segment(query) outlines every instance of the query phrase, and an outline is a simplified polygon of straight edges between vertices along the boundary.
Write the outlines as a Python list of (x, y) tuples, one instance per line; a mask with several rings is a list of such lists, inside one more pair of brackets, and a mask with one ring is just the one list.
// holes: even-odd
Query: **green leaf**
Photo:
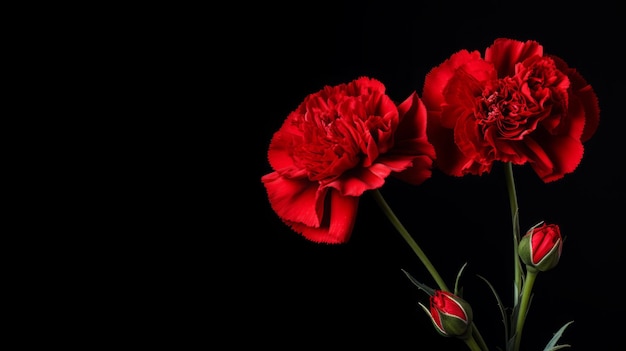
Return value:
[(571, 346), (566, 344), (562, 345), (556, 345), (556, 344), (562, 335), (565, 330), (569, 325), (573, 323), (573, 321), (570, 321), (564, 325), (557, 331), (549, 342), (544, 349), (544, 351), (553, 351), (569, 347)]
[(514, 282), (514, 294), (513, 299), (514, 303), (517, 303), (521, 301), (521, 288), (519, 287), (523, 286), (523, 282), (525, 279), (525, 272), (521, 265), (521, 261), (518, 257), (517, 262), (517, 264), (519, 268), (520, 274), (520, 284), (519, 286), (517, 282)]
[[(514, 298), (513, 296), (514, 307), (517, 307), (519, 303), (521, 300), (521, 293), (520, 295), (521, 287), (516, 283), (518, 282), (514, 281)], [(524, 280), (524, 276), (522, 273), (521, 279), (522, 281)], [(519, 266), (519, 260), (518, 258), (517, 263)]]
[(505, 338), (505, 342), (510, 339), (509, 338), (509, 331), (505, 308), (495, 289), (491, 283), (485, 278), (479, 275), (477, 275), (478, 277), (484, 281), (488, 285), (496, 299), (498, 307), (499, 307), (501, 313), (503, 325), (504, 325)]
[(558, 345), (550, 349), (550, 351), (553, 351), (562, 349), (571, 347), (571, 345), (565, 344), (563, 345)]
[(513, 217), (514, 226), (513, 228), (514, 233), (514, 238), (518, 243), (520, 240), (522, 235), (521, 234), (521, 229), (519, 223), (519, 210), (518, 208)]
[[(518, 294), (518, 299), (519, 300), (515, 301), (514, 306), (511, 312), (511, 316), (510, 320), (511, 330), (516, 330), (517, 328), (517, 324), (518, 316), (520, 312), (520, 303), (522, 296)], [(530, 310), (534, 296), (534, 294), (531, 294), (529, 300), (526, 313)]]
[(417, 286), (420, 289), (424, 291), (430, 296), (434, 295), (435, 290), (422, 283), (418, 281), (413, 277), (406, 271), (403, 269), (401, 269), (413, 284)]
[(458, 286), (461, 275), (467, 265), (467, 261), (461, 268), (458, 273), (455, 281), (454, 294), (460, 297), (462, 297), (462, 295), (459, 289), (459, 286)]

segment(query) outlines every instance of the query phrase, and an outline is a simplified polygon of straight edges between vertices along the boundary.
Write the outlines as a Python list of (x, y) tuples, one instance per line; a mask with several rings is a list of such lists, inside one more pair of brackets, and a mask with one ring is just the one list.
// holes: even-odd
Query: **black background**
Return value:
[[(202, 161), (212, 166), (209, 184), (219, 184), (206, 201), (210, 209), (218, 202), (222, 214), (210, 220), (210, 290), (221, 297), (208, 299), (211, 312), (208, 317), (227, 331), (229, 344), (284, 349), (373, 347), (396, 350), (467, 349), (461, 341), (439, 337), (417, 302), (427, 304), (427, 296), (408, 281), (401, 268), (428, 285), (436, 286), (420, 262), (367, 193), (362, 197), (352, 238), (346, 245), (322, 245), (308, 242), (283, 224), (271, 209), (260, 177), (272, 171), (265, 155), (273, 133), (303, 98), (327, 85), (337, 85), (365, 75), (381, 80), (393, 100), (403, 100), (415, 90), (420, 96), (425, 73), (460, 49), (482, 51), (498, 37), (540, 41), (545, 52), (561, 57), (594, 87), (601, 109), (599, 129), (585, 145), (585, 155), (576, 171), (553, 183), (543, 184), (529, 166), (514, 167), (522, 231), (542, 220), (559, 224), (566, 241), (559, 266), (538, 276), (522, 342), (522, 350), (540, 350), (563, 324), (573, 320), (560, 341), (576, 350), (617, 350), (623, 333), (624, 297), (624, 145), (620, 128), (623, 118), (623, 12), (615, 2), (481, 1), (462, 2), (345, 1), (273, 4), (259, 3), (226, 10), (227, 21), (210, 25), (212, 57), (229, 61), (225, 67), (206, 62), (210, 73), (225, 78), (221, 86), (210, 80), (205, 83), (223, 91), (224, 98), (214, 98), (210, 118), (227, 124), (210, 132), (228, 139), (209, 149), (224, 156)], [(512, 248), (511, 221), (502, 165), (497, 163), (489, 175), (452, 178), (437, 172), (421, 186), (413, 187), (390, 179), (380, 191), (451, 287), (462, 264), (468, 264), (461, 281), (468, 301), (473, 305), (476, 324), (492, 350), (504, 349), (503, 328), (495, 298), (479, 274), (493, 284), (506, 307), (512, 306)]]

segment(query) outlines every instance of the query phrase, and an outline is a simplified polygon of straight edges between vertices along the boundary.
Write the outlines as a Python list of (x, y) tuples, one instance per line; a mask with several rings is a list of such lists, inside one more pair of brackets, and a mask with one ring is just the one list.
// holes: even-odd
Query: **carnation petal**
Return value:
[(399, 173), (393, 173), (396, 178), (413, 185), (420, 185), (425, 181), (432, 176), (432, 172), (433, 158), (426, 156), (417, 156), (412, 161), (412, 167), (409, 168)]
[(269, 201), (273, 209), (282, 220), (301, 223), (307, 226), (316, 227), (320, 225), (323, 214), (323, 208), (318, 208), (318, 200), (323, 207), (323, 202), (318, 199), (319, 196), (324, 196), (324, 194), (318, 194), (318, 183), (310, 182), (308, 179), (298, 180), (291, 179), (280, 176), (278, 172), (273, 172), (262, 177), (261, 179), (266, 189)]
[(439, 110), (442, 102), (443, 104), (443, 91), (449, 80), (458, 68), (469, 61), (481, 59), (480, 53), (477, 51), (470, 52), (466, 50), (461, 50), (454, 54), (440, 65), (432, 69), (425, 77), (422, 95), (422, 99), (428, 110)]
[(568, 119), (562, 121), (558, 127), (565, 126), (568, 128), (560, 134), (566, 133), (571, 137), (577, 139), (581, 139), (584, 130), (586, 125), (586, 120), (585, 111), (583, 106), (579, 100), (574, 96), (570, 96), (569, 101), (568, 112), (566, 118)]
[(298, 137), (288, 130), (294, 128), (289, 128), (286, 122), (281, 129), (275, 132), (271, 140), (267, 155), (269, 163), (273, 169), (280, 172), (281, 174), (291, 178), (305, 176), (306, 171), (303, 169), (294, 165), (293, 159), (290, 151), (294, 143), (294, 139)]
[(342, 196), (359, 196), (368, 190), (377, 189), (383, 186), (386, 177), (393, 171), (385, 165), (377, 163), (369, 167), (365, 168), (356, 169), (350, 172), (325, 186), (335, 188)]
[[(446, 101), (445, 106), (442, 106), (441, 123), (445, 128), (454, 128), (458, 119), (473, 113), (475, 108), (475, 103), (476, 97), (481, 95), (483, 87), (482, 81), (495, 78), (495, 71), (492, 65), (481, 60), (477, 60), (467, 64), (458, 70), (455, 75), (451, 77), (443, 92)], [(466, 68), (472, 71), (467, 72)]]
[(436, 158), (436, 154), (434, 146), (430, 143), (426, 137), (420, 138), (406, 139), (396, 143), (396, 147), (390, 152), (382, 156), (378, 160), (378, 162), (383, 164), (390, 168), (394, 172), (401, 172), (406, 170), (409, 168), (415, 168), (416, 166), (413, 162), (414, 158), (423, 157), (430, 160), (430, 165), (424, 164), (422, 165), (430, 169), (432, 167), (432, 163)]
[(543, 56), (543, 48), (538, 42), (530, 40), (524, 42), (506, 38), (497, 38), (491, 46), (486, 49), (485, 54), (485, 60), (493, 63), (498, 72), (498, 77), (503, 78), (503, 77), (512, 76), (515, 74), (515, 65), (533, 56)]
[(464, 165), (471, 161), (459, 150), (454, 141), (454, 134), (452, 129), (442, 127), (440, 122), (439, 113), (435, 112), (429, 114), (427, 135), (428, 133), (428, 139), (435, 147), (437, 157), (434, 162), (433, 166), (439, 169), (446, 174), (454, 176), (464, 176), (463, 169)]
[(394, 172), (401, 172), (407, 169), (412, 166), (412, 160), (417, 156), (409, 154), (410, 155), (389, 153), (384, 156), (385, 157), (381, 157), (376, 161), (380, 164), (384, 165), (388, 169)]
[(329, 193), (328, 212), (327, 211), (328, 218), (321, 227), (314, 227), (306, 226), (301, 223), (286, 222), (292, 229), (301, 234), (309, 240), (317, 243), (336, 244), (346, 243), (350, 239), (355, 223), (359, 200), (359, 197), (347, 196), (342, 196), (336, 191), (330, 189)]
[(583, 133), (580, 138), (582, 142), (587, 141), (596, 131), (599, 124), (599, 118), (600, 110), (598, 100), (594, 90), (593, 89), (576, 69), (570, 68), (566, 62), (562, 59), (553, 55), (550, 55), (558, 69), (567, 75), (570, 81), (570, 108), (582, 108), (584, 111), (585, 121)]
[(565, 174), (573, 172), (579, 164), (582, 158), (584, 150), (582, 143), (578, 140), (567, 136), (552, 136), (538, 142), (531, 138), (525, 139), (526, 147), (534, 154), (528, 156), (532, 167), (541, 179), (547, 183), (563, 178)]
[(590, 85), (587, 85), (582, 88), (574, 91), (570, 99), (570, 114), (574, 113), (575, 109), (582, 109), (584, 112), (584, 128), (580, 137), (581, 141), (584, 142), (590, 139), (593, 134), (595, 134), (599, 124), (599, 119), (600, 111), (597, 97), (594, 91)]
[(394, 137), (397, 143), (405, 139), (410, 139), (418, 137), (426, 137), (427, 119), (427, 115), (426, 108), (416, 92), (414, 92), (404, 101), (398, 105), (398, 109), (400, 121)]
[(379, 158), (378, 162), (383, 164), (393, 171), (395, 177), (410, 184), (417, 185), (422, 183), (431, 176), (431, 172), (433, 161), (436, 157), (434, 146), (427, 140), (427, 114), (425, 105), (414, 91), (407, 99), (398, 106), (400, 121), (395, 136), (395, 143), (393, 148), (387, 154), (383, 155)]

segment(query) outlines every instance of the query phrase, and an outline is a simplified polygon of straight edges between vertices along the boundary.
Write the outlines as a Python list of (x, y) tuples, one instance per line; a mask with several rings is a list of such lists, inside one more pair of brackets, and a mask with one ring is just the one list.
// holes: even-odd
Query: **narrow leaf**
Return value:
[(551, 351), (558, 350), (563, 348), (570, 347), (570, 345), (556, 345), (556, 344), (562, 335), (565, 330), (569, 325), (573, 323), (573, 321), (570, 321), (564, 325), (557, 331), (549, 342), (544, 349), (544, 351)]
[(403, 269), (401, 269), (413, 284), (417, 286), (420, 289), (424, 291), (430, 296), (434, 295), (435, 290), (422, 283), (418, 281), (413, 277), (406, 271)]
[(562, 349), (571, 347), (571, 345), (565, 344), (561, 345), (558, 345), (550, 349), (550, 351), (553, 351)]
[(459, 290), (459, 286), (458, 286), (461, 275), (467, 265), (467, 261), (461, 268), (458, 273), (456, 278), (454, 292), (455, 295), (462, 297), (460, 292)]
[(510, 339), (509, 338), (509, 332), (505, 308), (495, 289), (491, 283), (485, 278), (479, 275), (477, 275), (478, 277), (484, 281), (488, 285), (496, 299), (498, 307), (499, 307), (502, 317), (502, 321), (504, 326), (505, 336), (505, 342)]

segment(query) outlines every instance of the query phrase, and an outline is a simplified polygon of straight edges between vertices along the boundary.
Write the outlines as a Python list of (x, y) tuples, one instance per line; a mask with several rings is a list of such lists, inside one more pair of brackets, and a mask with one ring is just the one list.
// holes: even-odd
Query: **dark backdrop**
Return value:
[[(417, 302), (427, 303), (427, 296), (409, 282), (400, 269), (435, 287), (421, 263), (366, 193), (362, 198), (351, 242), (337, 247), (310, 243), (284, 225), (270, 208), (260, 177), (271, 171), (265, 155), (271, 138), (289, 112), (296, 108), (305, 96), (326, 86), (344, 83), (363, 75), (380, 79), (393, 99), (402, 100), (414, 91), (421, 92), (424, 76), (430, 69), (460, 49), (483, 50), (498, 37), (539, 41), (547, 52), (561, 57), (593, 86), (599, 99), (602, 117), (596, 134), (585, 145), (585, 155), (577, 170), (559, 181), (544, 185), (528, 166), (515, 168), (522, 231), (542, 220), (559, 224), (566, 239), (559, 266), (538, 276), (522, 342), (522, 350), (540, 350), (563, 324), (573, 320), (559, 343), (571, 344), (573, 350), (616, 350), (623, 330), (624, 300), (624, 148), (619, 127), (623, 118), (623, 47), (624, 19), (622, 9), (609, 1), (575, 2), (530, 1), (513, 2), (480, 0), (464, 2), (344, 1), (245, 5), (228, 13), (229, 23), (217, 27), (233, 29), (225, 38), (219, 30), (211, 33), (226, 44), (212, 55), (225, 55), (235, 68), (229, 68), (226, 102), (228, 112), (213, 116), (240, 130), (235, 133), (220, 131), (229, 141), (221, 145), (237, 174), (228, 176), (237, 187), (226, 187), (222, 209), (226, 209), (229, 225), (211, 236), (227, 239), (211, 250), (213, 268), (223, 280), (211, 289), (225, 293), (220, 300), (212, 299), (215, 309), (227, 313), (210, 316), (232, 333), (228, 343), (282, 349), (375, 347), (394, 350), (467, 349), (461, 342), (439, 336)], [(507, 307), (511, 307), (512, 267), (509, 206), (501, 163), (488, 175), (452, 179), (436, 171), (422, 186), (413, 187), (390, 180), (381, 192), (451, 287), (461, 265), (468, 264), (461, 282), (474, 309), (476, 322), (492, 351), (503, 347), (504, 335), (495, 298), (478, 274), (491, 282)]]

